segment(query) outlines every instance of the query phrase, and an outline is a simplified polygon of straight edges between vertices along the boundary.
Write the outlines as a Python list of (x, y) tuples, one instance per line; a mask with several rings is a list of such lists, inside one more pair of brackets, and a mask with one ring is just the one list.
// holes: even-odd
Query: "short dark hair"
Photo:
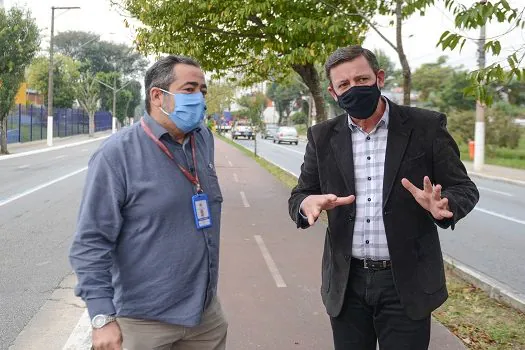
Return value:
[(149, 114), (151, 110), (150, 92), (153, 87), (156, 87), (164, 90), (168, 90), (170, 85), (175, 81), (174, 67), (178, 64), (184, 64), (194, 66), (200, 68), (199, 62), (191, 58), (182, 56), (170, 55), (160, 59), (151, 66), (147, 71), (145, 77), (145, 104), (146, 110)]
[(333, 68), (345, 62), (353, 61), (355, 59), (361, 56), (365, 57), (376, 75), (380, 68), (377, 58), (373, 52), (358, 45), (346, 46), (348, 47), (339, 48), (330, 55), (327, 60), (325, 64), (325, 72), (328, 79), (331, 84), (331, 78), (330, 73)]

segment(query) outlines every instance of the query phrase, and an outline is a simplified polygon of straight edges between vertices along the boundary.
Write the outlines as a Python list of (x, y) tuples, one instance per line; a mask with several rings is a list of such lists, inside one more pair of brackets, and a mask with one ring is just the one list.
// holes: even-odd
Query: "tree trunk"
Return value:
[(0, 123), (0, 154), (8, 154), (7, 145), (7, 117), (5, 117)]
[(411, 102), (410, 96), (411, 90), (411, 73), (409, 64), (406, 56), (404, 52), (402, 40), (402, 8), (403, 0), (396, 0), (396, 42), (397, 50), (400, 61), (402, 67), (403, 75), (403, 104), (410, 106)]
[(322, 92), (319, 76), (317, 71), (314, 65), (310, 63), (303, 65), (293, 65), (292, 68), (299, 74), (310, 91), (313, 97), (316, 109), (316, 122), (318, 123), (327, 120), (327, 117), (325, 109), (325, 103)]
[(95, 128), (95, 113), (88, 113), (89, 117), (89, 137), (93, 137), (94, 136)]

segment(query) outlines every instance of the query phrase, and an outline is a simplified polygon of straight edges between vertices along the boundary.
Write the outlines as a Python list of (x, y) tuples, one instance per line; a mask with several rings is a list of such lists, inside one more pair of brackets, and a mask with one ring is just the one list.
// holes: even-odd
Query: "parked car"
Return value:
[(264, 133), (263, 136), (264, 139), (274, 139), (275, 136), (279, 127), (276, 125), (267, 125)]
[(240, 137), (244, 137), (248, 139), (254, 139), (255, 135), (252, 127), (248, 121), (239, 121), (237, 122), (236, 122), (232, 129), (232, 137), (234, 140), (240, 138)]
[(284, 143), (288, 143), (298, 145), (298, 133), (295, 127), (279, 127), (273, 141), (275, 144), (276, 142), (279, 144)]

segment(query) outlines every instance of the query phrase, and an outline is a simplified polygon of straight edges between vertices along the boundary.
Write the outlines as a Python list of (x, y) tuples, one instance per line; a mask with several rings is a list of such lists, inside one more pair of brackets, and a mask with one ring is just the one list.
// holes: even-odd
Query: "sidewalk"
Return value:
[(32, 154), (44, 152), (81, 145), (87, 143), (99, 141), (108, 137), (111, 135), (111, 130), (94, 133), (94, 137), (90, 137), (86, 134), (83, 134), (60, 138), (56, 137), (53, 140), (53, 146), (49, 147), (47, 145), (47, 139), (29, 142), (7, 144), (9, 155), (0, 155), (0, 160), (4, 158), (10, 158), (22, 155), (23, 154)]
[(479, 177), (499, 181), (525, 186), (525, 170), (506, 167), (494, 165), (485, 164), (481, 172), (475, 172), (473, 169), (473, 163), (464, 161), (464, 163), (470, 175), (474, 177)]

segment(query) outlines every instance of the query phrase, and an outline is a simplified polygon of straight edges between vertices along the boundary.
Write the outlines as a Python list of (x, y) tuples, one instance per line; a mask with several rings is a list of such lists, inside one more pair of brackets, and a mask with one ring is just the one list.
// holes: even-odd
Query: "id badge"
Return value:
[(212, 226), (211, 216), (208, 203), (208, 196), (205, 194), (197, 194), (192, 197), (192, 201), (195, 220), (195, 222), (197, 229), (202, 229), (207, 228)]

